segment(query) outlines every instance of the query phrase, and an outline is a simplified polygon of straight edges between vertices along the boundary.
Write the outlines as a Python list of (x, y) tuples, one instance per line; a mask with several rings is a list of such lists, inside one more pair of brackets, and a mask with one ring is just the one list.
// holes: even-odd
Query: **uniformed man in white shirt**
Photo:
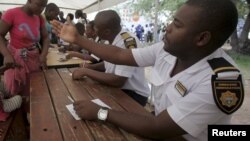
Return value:
[[(83, 77), (83, 76), (87, 76), (95, 80), (108, 85), (121, 88), (121, 89), (136, 101), (143, 106), (146, 106), (148, 95), (149, 97), (150, 90), (144, 74), (144, 68), (138, 67), (134, 67), (122, 65), (116, 65), (105, 61), (98, 64), (90, 65), (85, 66), (84, 68), (80, 68), (74, 71), (72, 75), (73, 79), (79, 79)], [(98, 13), (94, 21), (95, 25), (94, 26), (96, 33), (100, 39), (109, 41), (111, 44), (124, 49), (129, 49), (136, 48), (141, 46), (138, 39), (134, 35), (122, 30), (121, 24), (121, 20), (119, 16), (115, 11), (111, 10), (107, 10)], [(100, 72), (103, 70), (104, 72)]]
[(94, 44), (78, 37), (70, 26), (66, 26), (62, 29), (62, 25), (56, 22), (52, 25), (63, 38), (80, 45), (100, 57), (113, 63), (135, 66), (153, 66), (152, 73), (150, 80), (155, 90), (154, 96), (155, 100), (155, 116), (148, 116), (131, 113), (125, 113), (121, 111), (108, 110), (96, 105), (89, 101), (82, 101), (74, 103), (74, 108), (76, 112), (82, 119), (91, 120), (102, 120), (111, 123), (128, 131), (143, 136), (155, 139), (196, 140), (208, 140), (208, 135), (207, 130), (209, 124), (230, 124), (230, 120), (234, 112), (239, 109), (243, 101), (244, 94), (241, 76), (232, 59), (220, 48), (233, 32), (236, 27), (238, 19), (237, 10), (234, 4), (229, 0), (188, 0), (175, 14), (173, 22), (167, 26), (164, 41), (149, 47), (129, 50), (125, 50), (115, 47), (104, 45), (98, 48), (91, 48), (87, 46), (94, 46)]

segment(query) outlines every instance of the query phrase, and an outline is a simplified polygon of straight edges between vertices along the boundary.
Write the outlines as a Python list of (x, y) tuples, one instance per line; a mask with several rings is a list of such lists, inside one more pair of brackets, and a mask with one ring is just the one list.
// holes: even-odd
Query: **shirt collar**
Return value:
[(175, 65), (176, 59), (178, 59), (174, 56), (170, 54), (164, 50), (161, 51), (164, 51), (166, 53), (166, 57), (165, 55), (164, 59), (167, 63), (171, 65)]
[[(214, 58), (220, 54), (221, 50), (222, 49), (218, 49), (211, 54), (205, 57), (185, 70), (184, 71), (184, 72), (192, 74), (190, 73), (194, 73), (201, 70), (202, 69), (208, 66), (207, 60)], [(175, 65), (177, 57), (176, 59), (176, 57), (172, 55), (167, 52), (166, 52), (167, 54), (164, 58), (165, 61), (172, 66), (173, 65)], [(161, 51), (165, 51), (164, 49)]]
[(116, 36), (113, 42), (112, 41), (112, 45), (116, 45), (121, 39), (122, 41), (121, 35), (120, 34), (127, 31), (121, 30)]

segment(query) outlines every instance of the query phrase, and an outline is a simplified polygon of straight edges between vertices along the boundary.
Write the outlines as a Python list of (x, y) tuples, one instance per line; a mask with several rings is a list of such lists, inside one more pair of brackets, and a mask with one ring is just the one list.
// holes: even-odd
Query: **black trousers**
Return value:
[(140, 95), (133, 91), (132, 90), (122, 89), (122, 91), (126, 93), (126, 94), (132, 98), (137, 102), (144, 107), (146, 105), (147, 101), (148, 98)]

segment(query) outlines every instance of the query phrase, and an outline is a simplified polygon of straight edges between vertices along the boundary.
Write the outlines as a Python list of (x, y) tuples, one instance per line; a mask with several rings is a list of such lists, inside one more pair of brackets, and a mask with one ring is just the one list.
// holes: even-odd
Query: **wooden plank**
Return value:
[(64, 87), (66, 87), (73, 99), (82, 100), (89, 100), (93, 98), (89, 95), (88, 94), (84, 95), (84, 94), (88, 92), (83, 88), (81, 82), (79, 81), (73, 81), (72, 79), (72, 75), (70, 71), (68, 71), (70, 70), (65, 68), (63, 69), (57, 69), (58, 72), (61, 78), (65, 85)]
[(27, 128), (25, 127), (25, 123), (23, 115), (23, 113), (22, 109), (18, 109), (18, 111), (17, 109), (15, 115), (12, 116), (14, 116), (14, 120), (12, 124), (11, 123), (10, 132), (12, 133), (7, 135), (7, 139), (5, 140), (10, 141), (17, 140), (24, 141), (29, 139), (28, 132), (27, 133)]
[[(152, 116), (151, 114), (146, 111), (143, 107), (136, 102), (130, 97), (125, 94), (124, 92), (117, 88), (113, 88), (105, 85), (103, 85), (89, 78), (83, 78), (80, 82), (82, 83), (82, 87), (84, 87), (93, 98), (98, 98), (113, 108), (113, 109), (121, 111), (127, 111), (137, 113), (141, 113), (143, 114)], [(138, 141), (145, 141), (146, 139), (140, 137), (129, 133), (121, 129), (120, 130), (127, 139), (127, 140)], [(70, 71), (74, 71), (75, 69), (76, 68), (71, 68)]]
[[(53, 100), (53, 104), (54, 104), (58, 119), (61, 129), (63, 136), (66, 141), (70, 140), (93, 141), (93, 140), (92, 136), (84, 122), (75, 120), (66, 108), (65, 106), (72, 103), (67, 96), (71, 96), (70, 95), (67, 88), (66, 88), (64, 83), (60, 77), (55, 69), (51, 69), (46, 71), (46, 77), (50, 91), (51, 96)], [(61, 72), (66, 75), (70, 75), (63, 72)], [(74, 83), (70, 86), (74, 87)], [(66, 80), (65, 83), (67, 83)]]
[[(113, 88), (108, 86), (103, 85), (89, 78), (85, 78), (81, 79), (82, 86), (85, 87), (85, 88), (94, 98), (99, 97), (103, 97), (104, 101), (111, 104), (112, 102), (110, 99), (110, 97), (119, 105), (123, 108), (119, 108), (114, 104), (116, 110), (124, 109), (126, 111), (135, 113), (139, 113), (147, 115), (152, 116), (151, 113), (148, 112), (140, 105), (130, 97), (124, 93), (124, 92), (117, 88)], [(69, 69), (71, 73), (78, 68), (71, 68)], [(107, 96), (105, 99), (105, 95), (109, 95), (107, 99)]]
[(149, 112), (147, 110), (134, 100), (122, 91), (118, 89), (112, 89), (109, 94), (113, 97), (118, 104), (119, 102), (119, 105), (123, 107), (126, 111), (134, 113), (141, 114), (148, 116), (154, 116)]
[[(84, 86), (94, 98), (99, 98), (110, 106), (114, 109), (120, 111), (126, 111), (126, 110), (131, 112), (131, 111), (136, 113), (149, 114), (148, 112), (145, 113), (146, 110), (140, 105), (127, 95), (119, 89), (118, 88), (114, 88), (103, 85), (98, 84), (96, 85), (90, 84), (92, 85), (87, 85), (85, 84)], [(126, 138), (127, 140), (132, 141), (143, 141), (148, 140), (143, 138), (129, 133), (121, 129), (120, 130)], [(120, 103), (123, 104), (121, 107)], [(129, 105), (130, 103), (132, 105)], [(127, 103), (128, 105), (126, 105)]]
[[(123, 141), (127, 140), (123, 135), (118, 129), (118, 128), (110, 124), (104, 124), (97, 122), (89, 121), (85, 121), (87, 124), (95, 140), (100, 141), (109, 141), (116, 140)], [(89, 91), (86, 90), (85, 87), (90, 84), (91, 85), (95, 85), (95, 83), (92, 83), (94, 81), (89, 81), (90, 83), (87, 83), (87, 81), (84, 83), (83, 84), (84, 80), (79, 81), (75, 80), (72, 80), (72, 75), (71, 77), (69, 70), (68, 72), (64, 69), (58, 69), (58, 71), (66, 86), (74, 99), (78, 100), (82, 100), (83, 99), (87, 100), (94, 99), (89, 95)], [(99, 98), (102, 100), (104, 100), (102, 98), (98, 97)]]
[(54, 109), (53, 108), (52, 102), (50, 99), (49, 90), (48, 92), (47, 84), (44, 77), (43, 72), (40, 72), (32, 74), (31, 79), (31, 87), (30, 106), (31, 110), (30, 117), (31, 115), (30, 122), (30, 140), (42, 141), (46, 140), (48, 141), (50, 140), (59, 141), (63, 140), (57, 120)]
[[(54, 47), (56, 48), (49, 48), (48, 54), (47, 57), (47, 64), (48, 68), (58, 68), (75, 67), (79, 67), (79, 63), (80, 64), (84, 62), (84, 60), (75, 57), (67, 60), (65, 61), (60, 61), (59, 62), (60, 58), (64, 58), (66, 54), (67, 53), (62, 53), (58, 51), (58, 47)], [(85, 61), (88, 63), (90, 63), (90, 61)]]

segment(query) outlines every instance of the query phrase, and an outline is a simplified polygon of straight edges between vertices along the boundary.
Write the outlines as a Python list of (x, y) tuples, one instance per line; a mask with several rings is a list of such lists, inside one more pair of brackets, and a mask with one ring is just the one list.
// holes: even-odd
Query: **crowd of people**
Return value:
[[(140, 135), (147, 138), (161, 140), (165, 139), (188, 140), (207, 140), (209, 124), (229, 124), (234, 112), (241, 107), (244, 95), (243, 87), (232, 88), (234, 84), (243, 85), (240, 71), (232, 59), (220, 48), (236, 28), (238, 17), (237, 10), (233, 2), (229, 0), (187, 0), (176, 12), (172, 22), (162, 29), (163, 35), (158, 43), (143, 48), (140, 41), (145, 40), (149, 43), (153, 41), (152, 25), (131, 27), (131, 32), (123, 30), (121, 24), (121, 18), (115, 10), (106, 10), (98, 12), (93, 21), (89, 21), (86, 14), (78, 9), (75, 14), (69, 13), (64, 19), (64, 14), (55, 3), (50, 3), (46, 0), (28, 0), (25, 5), (7, 10), (0, 21), (0, 51), (4, 58), (3, 65), (6, 69), (4, 73), (4, 81), (0, 83), (0, 95), (1, 99), (0, 116), (2, 121), (6, 120), (8, 113), (18, 108), (23, 104), (29, 105), (28, 98), (30, 94), (30, 73), (46, 69), (46, 58), (50, 42), (60, 46), (67, 42), (67, 48), (62, 48), (66, 51), (70, 51), (67, 58), (76, 57), (93, 62), (92, 64), (84, 64), (73, 72), (72, 79), (79, 79), (86, 76), (94, 80), (109, 86), (119, 88), (142, 106), (146, 105), (150, 90), (144, 74), (144, 67), (152, 66), (152, 72), (149, 82), (154, 89), (154, 109), (153, 116), (149, 116), (103, 108), (90, 101), (74, 101), (74, 109), (82, 120), (99, 120), (113, 124), (132, 133)], [(8, 32), (11, 40), (6, 41), (5, 37)], [(99, 111), (104, 111), (105, 115), (100, 118)], [(30, 113), (27, 105), (23, 112)], [(4, 99), (14, 97), (19, 97), (12, 100)], [(24, 96), (23, 102), (19, 95)], [(78, 20), (74, 23), (74, 17)]]
[(138, 39), (139, 39), (141, 43), (146, 43), (148, 44), (159, 42), (162, 40), (165, 33), (165, 27), (164, 23), (161, 27), (160, 24), (157, 28), (157, 33), (155, 38), (154, 35), (154, 28), (155, 28), (153, 23), (149, 23), (151, 24), (145, 24), (145, 26), (144, 26), (140, 24), (139, 23), (136, 27), (134, 24), (132, 24), (130, 29), (126, 27), (123, 28), (127, 29), (130, 32), (136, 35)]

